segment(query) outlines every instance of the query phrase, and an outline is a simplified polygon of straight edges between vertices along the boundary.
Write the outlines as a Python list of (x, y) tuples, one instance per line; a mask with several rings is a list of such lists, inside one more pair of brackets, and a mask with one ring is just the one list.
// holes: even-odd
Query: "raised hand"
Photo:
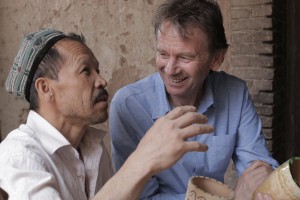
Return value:
[(149, 164), (154, 168), (150, 169), (154, 172), (157, 172), (169, 167), (182, 157), (185, 153), (193, 151), (205, 152), (208, 148), (207, 145), (194, 141), (187, 141), (188, 138), (201, 134), (209, 133), (209, 132), (213, 131), (213, 127), (207, 124), (207, 119), (204, 115), (194, 112), (196, 111), (195, 107), (191, 106), (184, 106), (182, 107), (177, 107), (173, 110), (163, 117), (159, 118), (146, 134), (141, 141), (138, 146), (135, 153), (136, 153), (140, 156), (139, 161), (140, 160), (145, 164)]
[(191, 106), (184, 106), (182, 107), (177, 107), (166, 115), (158, 119), (142, 139), (136, 149), (128, 158), (124, 164), (119, 170), (104, 186), (97, 194), (94, 199), (108, 200), (113, 199), (131, 200), (138, 199), (139, 195), (143, 189), (146, 183), (154, 174), (171, 166), (187, 152), (194, 151), (204, 152), (208, 149), (207, 145), (192, 141), (187, 141), (188, 138), (201, 134), (209, 133), (213, 130), (213, 126), (207, 125), (207, 118), (203, 115), (196, 113), (195, 107)]

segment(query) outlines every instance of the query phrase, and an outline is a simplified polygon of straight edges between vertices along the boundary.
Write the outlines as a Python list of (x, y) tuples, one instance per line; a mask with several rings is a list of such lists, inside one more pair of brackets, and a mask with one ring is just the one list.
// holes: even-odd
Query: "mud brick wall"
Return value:
[(229, 71), (242, 79), (246, 80), (253, 100), (260, 116), (262, 120), (263, 128), (263, 133), (267, 141), (267, 145), (270, 151), (280, 159), (279, 151), (286, 144), (277, 142), (274, 149), (273, 140), (280, 141), (285, 141), (280, 139), (285, 130), (285, 124), (283, 111), (285, 99), (285, 86), (284, 43), (283, 37), (284, 29), (284, 20), (283, 16), (284, 6), (275, 0), (230, 0), (230, 19), (231, 41), (231, 67)]

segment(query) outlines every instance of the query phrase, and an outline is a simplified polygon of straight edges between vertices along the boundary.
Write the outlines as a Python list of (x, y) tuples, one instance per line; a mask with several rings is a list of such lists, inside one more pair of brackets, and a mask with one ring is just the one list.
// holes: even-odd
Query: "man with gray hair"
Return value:
[(165, 200), (184, 200), (189, 178), (193, 176), (206, 176), (223, 182), (226, 169), (232, 159), (238, 172), (241, 177), (235, 194), (242, 199), (251, 199), (255, 189), (278, 165), (277, 161), (272, 158), (265, 145), (265, 141), (261, 129), (261, 122), (250, 97), (245, 81), (219, 70), (227, 50), (228, 46), (223, 25), (223, 18), (217, 2), (210, 0), (166, 0), (158, 8), (154, 17), (154, 31), (156, 39), (156, 66), (157, 72), (139, 81), (122, 88), (115, 94), (110, 107), (110, 131), (112, 143), (112, 154), (116, 170), (120, 168), (138, 145), (145, 132), (161, 117), (175, 108), (186, 105), (196, 106), (197, 112), (207, 116), (209, 122), (214, 128), (213, 133), (194, 137), (189, 140), (198, 142), (209, 148), (204, 152), (191, 152), (187, 154), (169, 169), (156, 174), (149, 181), (140, 199)]

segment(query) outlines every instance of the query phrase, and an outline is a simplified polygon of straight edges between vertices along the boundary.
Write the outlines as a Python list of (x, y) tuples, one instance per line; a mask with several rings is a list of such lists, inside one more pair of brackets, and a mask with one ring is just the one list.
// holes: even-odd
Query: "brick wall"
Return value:
[[(287, 147), (286, 113), (288, 97), (286, 80), (285, 39), (285, 6), (286, 2), (281, 0), (223, 0), (223, 4), (228, 6), (228, 12), (223, 14), (228, 21), (228, 40), (230, 44), (228, 67), (222, 69), (241, 78), (247, 82), (251, 96), (262, 121), (263, 131), (267, 144), (268, 148), (276, 159), (281, 163), (287, 159), (286, 153)], [(233, 166), (231, 163), (225, 177), (225, 182), (233, 188), (236, 184), (237, 177)]]
[(283, 101), (278, 97), (284, 97), (284, 85), (285, 81), (284, 70), (284, 50), (282, 42), (282, 28), (284, 19), (280, 19), (282, 16), (280, 9), (282, 5), (276, 0), (230, 0), (230, 7), (231, 51), (231, 64), (230, 73), (246, 80), (249, 90), (258, 112), (262, 120), (263, 128), (263, 132), (266, 139), (269, 150), (273, 152), (274, 156), (281, 159), (278, 150), (285, 145), (277, 142), (275, 148), (273, 142), (280, 140), (285, 130), (284, 119), (284, 115), (282, 107)]

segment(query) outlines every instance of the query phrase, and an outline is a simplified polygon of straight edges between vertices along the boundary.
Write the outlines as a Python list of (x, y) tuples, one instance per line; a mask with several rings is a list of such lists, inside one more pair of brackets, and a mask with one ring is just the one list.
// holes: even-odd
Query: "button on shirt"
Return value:
[[(148, 182), (140, 199), (177, 199), (184, 200), (189, 178), (195, 175), (200, 175), (210, 177), (223, 182), (225, 172), (232, 158), (239, 175), (255, 160), (261, 160), (271, 164), (274, 168), (279, 165), (270, 155), (265, 145), (265, 141), (261, 131), (261, 122), (249, 95), (245, 82), (224, 72), (211, 72), (205, 82), (204, 89), (204, 95), (198, 107), (198, 112), (204, 114), (208, 117), (208, 124), (214, 125), (214, 133), (199, 135), (188, 140), (196, 141), (207, 144), (209, 148), (207, 152), (191, 152), (186, 154), (172, 167), (157, 174)], [(112, 143), (112, 153), (113, 159), (116, 169), (120, 168), (127, 158), (134, 150), (144, 135), (157, 119), (170, 111), (171, 107), (168, 101), (164, 84), (159, 74), (155, 73), (139, 81), (124, 87), (117, 92), (112, 101), (110, 109), (110, 132)]]
[(49, 199), (80, 200), (91, 199), (95, 194), (113, 174), (113, 170), (109, 154), (103, 143), (103, 139), (105, 132), (89, 127), (79, 146), (83, 160), (80, 159), (79, 154), (71, 145), (62, 134), (36, 112), (30, 111), (27, 119), (27, 123), (22, 125), (17, 129), (11, 132), (0, 145), (0, 187), (6, 191), (11, 199), (20, 199), (24, 200), (29, 199)]

